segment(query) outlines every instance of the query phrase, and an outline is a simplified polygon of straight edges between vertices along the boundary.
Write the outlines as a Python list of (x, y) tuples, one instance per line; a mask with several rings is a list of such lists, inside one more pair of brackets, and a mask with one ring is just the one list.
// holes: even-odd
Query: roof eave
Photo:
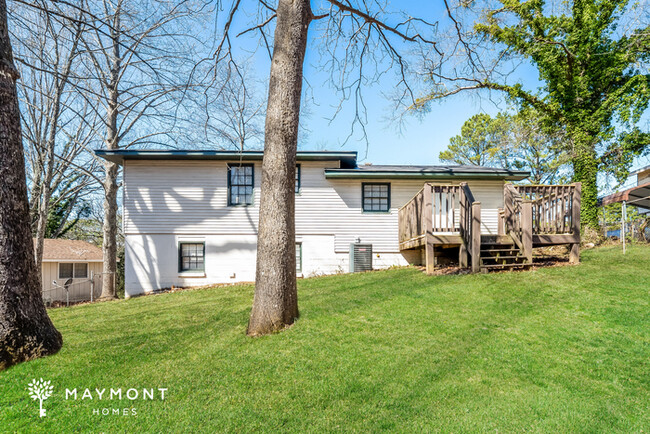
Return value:
[(435, 172), (378, 171), (361, 171), (347, 170), (325, 169), (325, 175), (327, 179), (402, 179), (425, 180), (473, 179), (474, 180), (493, 180), (495, 179), (517, 181), (525, 179), (531, 175), (527, 172), (504, 172), (486, 173), (464, 172), (449, 172), (445, 173)]
[[(235, 151), (231, 152), (203, 150), (191, 151), (125, 150), (105, 150), (103, 149), (94, 151), (97, 156), (122, 166), (125, 160), (226, 160), (261, 161), (264, 155), (263, 151), (246, 151), (243, 153)], [(340, 161), (342, 166), (347, 167), (356, 167), (357, 151), (335, 152), (307, 151), (297, 151), (297, 161)]]

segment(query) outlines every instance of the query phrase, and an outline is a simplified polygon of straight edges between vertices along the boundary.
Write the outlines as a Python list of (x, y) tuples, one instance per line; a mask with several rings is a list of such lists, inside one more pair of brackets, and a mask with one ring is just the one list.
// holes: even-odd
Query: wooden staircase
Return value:
[(521, 248), (516, 245), (515, 241), (508, 236), (482, 236), (479, 264), (480, 270), (483, 272), (498, 270), (517, 269), (524, 269), (529, 268), (532, 264), (528, 261)]
[(498, 229), (495, 234), (487, 233), (482, 225), (482, 203), (477, 201), (467, 183), (462, 182), (457, 185), (437, 185), (428, 183), (409, 201), (398, 210), (398, 231), (399, 247), (401, 251), (423, 249), (422, 258), (428, 274), (433, 273), (436, 265), (436, 248), (459, 247), (458, 263), (460, 268), (468, 268), (475, 272), (523, 268), (529, 268), (533, 262), (533, 247), (567, 244), (571, 246), (569, 257), (571, 263), (579, 263), (581, 184), (565, 185), (521, 185), (505, 184), (503, 191), (503, 208), (498, 208)]

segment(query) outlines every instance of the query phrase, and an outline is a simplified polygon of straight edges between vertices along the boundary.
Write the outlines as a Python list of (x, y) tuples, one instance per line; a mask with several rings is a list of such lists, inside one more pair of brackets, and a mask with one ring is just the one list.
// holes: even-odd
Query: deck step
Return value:
[(481, 269), (496, 269), (505, 268), (524, 267), (528, 267), (532, 265), (533, 264), (527, 263), (508, 263), (506, 264), (499, 264), (481, 265)]
[(521, 256), (481, 256), (480, 259), (483, 260), (506, 260), (515, 259), (513, 260), (525, 259), (525, 257)]
[(519, 251), (519, 249), (515, 247), (511, 248), (506, 248), (486, 249), (481, 249), (481, 253), (486, 252), (491, 252), (489, 253), (498, 252), (504, 252)]

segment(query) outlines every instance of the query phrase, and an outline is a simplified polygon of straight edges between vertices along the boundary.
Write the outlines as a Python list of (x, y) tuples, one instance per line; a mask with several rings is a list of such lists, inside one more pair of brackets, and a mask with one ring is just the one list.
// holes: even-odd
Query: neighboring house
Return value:
[[(57, 301), (66, 301), (68, 296), (70, 301), (79, 301), (90, 300), (90, 289), (94, 287), (94, 297), (101, 293), (101, 280), (99, 275), (102, 270), (103, 255), (101, 249), (85, 241), (61, 239), (45, 239), (44, 243), (42, 265), (41, 263), (43, 295), (46, 302)], [(65, 288), (67, 283), (67, 292)]]
[[(254, 280), (259, 210), (262, 152), (98, 150), (96, 155), (123, 166), (123, 227), (125, 239), (125, 292), (128, 297), (172, 286), (191, 286)], [(372, 269), (426, 262), (421, 245), (410, 247), (402, 244), (399, 235), (398, 209), (421, 192), (425, 183), (457, 186), (465, 180), (474, 196), (482, 205), (478, 222), (481, 234), (499, 236), (500, 209), (504, 207), (504, 183), (526, 179), (528, 172), (471, 166), (357, 166), (356, 152), (298, 152), (295, 187), (296, 245), (297, 272), (300, 277), (351, 271), (351, 246), (357, 259), (372, 253)], [(459, 210), (452, 205), (445, 213), (434, 216), (434, 223), (446, 218), (458, 222)], [(457, 228), (453, 225), (447, 229), (451, 235)]]

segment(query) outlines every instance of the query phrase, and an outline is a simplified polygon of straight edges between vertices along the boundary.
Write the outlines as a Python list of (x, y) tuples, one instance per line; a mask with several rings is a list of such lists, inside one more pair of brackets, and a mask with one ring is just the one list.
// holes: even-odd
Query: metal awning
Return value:
[(627, 204), (646, 209), (650, 209), (650, 182), (648, 182), (637, 186), (629, 188), (621, 192), (614, 193), (610, 195), (606, 196), (599, 200), (599, 204), (603, 206), (613, 203), (619, 203), (626, 202)]

